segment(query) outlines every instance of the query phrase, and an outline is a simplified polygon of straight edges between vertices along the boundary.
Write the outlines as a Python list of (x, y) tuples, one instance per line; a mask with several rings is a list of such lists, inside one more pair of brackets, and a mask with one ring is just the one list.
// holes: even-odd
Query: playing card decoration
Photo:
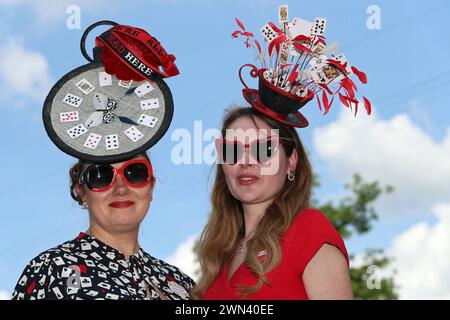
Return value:
[[(336, 95), (345, 107), (350, 109), (355, 108), (355, 117), (358, 109), (359, 102), (356, 96), (357, 86), (350, 78), (353, 73), (363, 85), (367, 83), (367, 76), (355, 67), (351, 66), (344, 55), (335, 53), (337, 49), (337, 44), (327, 45), (325, 35), (327, 24), (326, 18), (315, 18), (312, 22), (295, 17), (290, 23), (288, 16), (288, 5), (281, 5), (279, 9), (278, 20), (281, 25), (280, 29), (272, 22), (267, 23), (259, 30), (264, 39), (264, 49), (255, 38), (254, 34), (247, 31), (241, 21), (235, 19), (239, 28), (230, 35), (234, 38), (242, 38), (247, 48), (254, 48), (257, 53), (256, 61), (260, 64), (259, 68), (251, 64), (244, 64), (239, 71), (239, 77), (244, 86), (243, 93), (244, 98), (254, 107), (268, 116), (288, 125), (296, 127), (305, 127), (309, 124), (307, 120), (298, 110), (315, 97), (321, 111), (323, 105), (325, 115), (328, 113)], [(259, 80), (259, 90), (248, 88), (242, 77), (242, 71), (245, 66), (251, 68), (250, 75)], [(371, 112), (371, 105), (368, 99), (363, 97), (364, 106), (369, 116)]]
[[(70, 72), (61, 78), (50, 91), (44, 103), (43, 118), (46, 131), (53, 142), (63, 151), (77, 158), (89, 161), (112, 163), (126, 160), (148, 149), (156, 143), (167, 131), (173, 116), (173, 104), (171, 92), (163, 79), (180, 73), (174, 63), (175, 57), (166, 53), (158, 41), (142, 29), (120, 25), (111, 21), (100, 21), (87, 28), (81, 39), (81, 50), (84, 57), (91, 62)], [(94, 59), (90, 58), (85, 49), (85, 40), (89, 32), (99, 25), (109, 25), (113, 27), (97, 36), (94, 51)]]

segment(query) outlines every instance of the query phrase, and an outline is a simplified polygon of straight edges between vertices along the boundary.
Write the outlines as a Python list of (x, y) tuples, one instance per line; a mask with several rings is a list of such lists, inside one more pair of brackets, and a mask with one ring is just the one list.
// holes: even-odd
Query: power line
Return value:
[(437, 11), (442, 12), (441, 9), (450, 6), (450, 1), (443, 1), (440, 5), (430, 8), (427, 10), (423, 11), (419, 14), (412, 17), (407, 18), (397, 23), (392, 24), (382, 29), (382, 32), (374, 32), (371, 36), (358, 39), (342, 46), (342, 48), (348, 49), (359, 45), (360, 44), (373, 39), (381, 36), (385, 36), (387, 32), (391, 32), (399, 28), (408, 24), (413, 23)]
[(450, 79), (446, 79), (450, 77), (450, 70), (441, 73), (433, 76), (419, 83), (416, 83), (411, 85), (395, 91), (388, 95), (383, 97), (380, 99), (375, 100), (375, 103), (381, 103), (397, 98), (402, 95), (402, 94), (407, 93), (416, 89), (420, 90), (424, 90), (426, 86), (434, 85), (436, 81), (437, 82), (441, 82), (441, 80), (444, 80), (444, 82), (448, 82)]
[[(398, 93), (403, 94), (409, 92), (409, 97), (411, 97), (413, 92), (414, 96), (418, 93), (415, 89), (421, 85), (423, 82), (422, 80), (420, 83), (416, 83), (412, 85), (405, 88), (406, 89), (397, 90), (383, 97), (376, 101), (392, 101), (389, 103), (379, 103), (374, 106), (381, 110), (385, 110), (385, 107), (390, 105), (397, 100), (392, 100), (392, 97), (395, 97)], [(424, 95), (435, 92), (444, 87), (450, 84), (448, 81), (436, 86), (431, 89), (427, 91)], [(317, 128), (324, 124), (328, 121), (327, 116), (323, 116), (323, 117), (314, 123), (316, 129)], [(301, 139), (309, 139), (314, 131), (310, 130), (304, 132), (302, 131), (300, 135)], [(393, 114), (393, 111), (397, 111), (403, 105), (399, 104), (395, 104), (397, 105), (389, 109), (389, 114)], [(448, 76), (444, 75), (440, 74), (434, 77), (444, 79)], [(402, 99), (407, 99), (407, 96)], [(390, 98), (391, 100), (387, 99)]]
[(14, 250), (15, 251), (20, 248), (24, 248), (33, 245), (37, 247), (39, 243), (43, 243), (42, 239), (47, 239), (62, 231), (65, 231), (75, 226), (80, 224), (80, 220), (74, 220), (67, 223), (65, 223), (57, 227), (34, 236), (30, 239), (5, 247), (0, 249), (0, 253), (3, 257), (6, 252)]
[(55, 177), (55, 171), (59, 173), (61, 173), (68, 168), (64, 167), (60, 167), (58, 168), (53, 168), (33, 177), (34, 178), (28, 178), (24, 177), (27, 181), (16, 185), (14, 186), (8, 186), (8, 188), (1, 190), (0, 191), (0, 197), (11, 193), (15, 193), (19, 190), (34, 186), (36, 183), (40, 183), (45, 180), (50, 179)]

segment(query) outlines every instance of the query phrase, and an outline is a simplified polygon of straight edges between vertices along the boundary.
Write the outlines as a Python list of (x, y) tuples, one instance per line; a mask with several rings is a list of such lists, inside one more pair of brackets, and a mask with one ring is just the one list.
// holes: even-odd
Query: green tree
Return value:
[[(377, 181), (373, 182), (364, 182), (359, 174), (355, 173), (353, 176), (353, 180), (350, 184), (346, 184), (345, 188), (351, 191), (351, 195), (339, 200), (339, 204), (335, 205), (330, 201), (320, 205), (316, 199), (313, 200), (314, 207), (322, 211), (339, 232), (343, 238), (349, 238), (355, 235), (359, 235), (367, 233), (372, 229), (373, 222), (378, 219), (378, 215), (372, 205), (382, 193), (389, 193), (393, 192), (393, 187), (389, 186), (382, 188)], [(382, 249), (371, 248), (367, 248), (360, 266), (356, 267), (351, 266), (350, 271), (353, 291), (355, 299), (397, 299), (398, 295), (393, 276), (396, 274), (381, 276), (382, 271), (386, 269), (392, 262), (392, 258), (385, 255)], [(316, 175), (314, 186), (319, 187), (320, 185)], [(354, 256), (350, 255), (350, 259), (354, 261)]]

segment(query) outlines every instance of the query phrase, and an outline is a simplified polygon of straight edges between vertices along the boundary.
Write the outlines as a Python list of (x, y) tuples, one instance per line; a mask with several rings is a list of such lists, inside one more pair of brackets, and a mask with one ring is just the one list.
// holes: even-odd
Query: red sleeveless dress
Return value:
[(256, 284), (257, 280), (256, 276), (252, 275), (250, 270), (244, 263), (239, 266), (230, 279), (228, 279), (228, 264), (223, 267), (220, 273), (212, 285), (207, 289), (202, 298), (205, 300), (236, 300), (240, 299), (261, 300), (299, 300), (308, 299), (302, 279), (303, 272), (309, 262), (325, 243), (336, 246), (344, 255), (349, 265), (348, 254), (344, 243), (338, 232), (321, 211), (314, 209), (305, 209), (300, 212), (284, 235), (281, 241), (282, 258), (280, 264), (273, 270), (266, 274), (270, 286), (264, 284), (260, 290), (244, 298), (238, 292), (236, 285), (243, 285), (247, 286)]

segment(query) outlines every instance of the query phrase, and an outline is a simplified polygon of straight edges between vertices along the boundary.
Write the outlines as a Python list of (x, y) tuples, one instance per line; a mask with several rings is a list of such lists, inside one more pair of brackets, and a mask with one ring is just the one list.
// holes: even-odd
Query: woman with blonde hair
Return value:
[[(230, 36), (243, 39), (246, 47), (256, 49), (259, 68), (250, 64), (243, 65), (239, 71), (239, 77), (244, 87), (242, 92), (245, 99), (252, 107), (229, 110), (224, 119), (220, 139), (216, 140), (216, 149), (221, 161), (217, 164), (215, 181), (211, 193), (212, 212), (199, 240), (198, 251), (202, 274), (193, 293), (199, 299), (352, 299), (352, 287), (349, 274), (349, 260), (345, 245), (337, 230), (319, 210), (312, 208), (311, 199), (313, 176), (311, 163), (295, 128), (306, 128), (309, 122), (299, 110), (315, 97), (327, 114), (337, 94), (343, 106), (351, 109), (354, 104), (356, 113), (359, 102), (356, 98), (357, 87), (349, 76), (354, 73), (363, 84), (367, 83), (366, 75), (348, 62), (344, 54), (335, 54), (333, 45), (327, 47), (325, 38), (326, 18), (316, 17), (313, 23), (297, 18), (289, 22), (287, 5), (279, 6), (279, 27), (270, 21), (260, 29), (268, 48), (268, 53), (236, 17), (238, 28)], [(244, 67), (250, 67), (250, 76), (258, 80), (258, 89), (249, 88), (241, 76)], [(365, 110), (371, 114), (371, 103), (363, 96)]]
[[(216, 176), (211, 195), (212, 213), (200, 239), (199, 252), (202, 276), (193, 292), (202, 299), (352, 299), (352, 293), (348, 265), (348, 255), (343, 241), (337, 231), (321, 212), (311, 208), (311, 191), (313, 183), (313, 172), (306, 152), (294, 128), (268, 117), (254, 108), (236, 108), (225, 116), (222, 131), (223, 138), (216, 142), (217, 150), (223, 161), (217, 165)], [(241, 134), (253, 131), (257, 137), (252, 141), (246, 141), (249, 135)], [(277, 169), (270, 173), (270, 167)]]

